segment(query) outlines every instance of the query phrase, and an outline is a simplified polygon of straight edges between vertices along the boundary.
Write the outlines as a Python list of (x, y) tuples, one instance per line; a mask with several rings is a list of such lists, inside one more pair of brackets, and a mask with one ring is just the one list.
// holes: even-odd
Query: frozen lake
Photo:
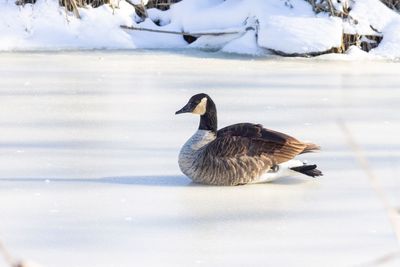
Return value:
[[(145, 52), (128, 52), (0, 53), (0, 60), (0, 217), (0, 239), (16, 257), (33, 260), (45, 267), (176, 266), (337, 266), (395, 266), (399, 264), (400, 212), (400, 63), (377, 61), (356, 62), (315, 60), (230, 58), (196, 52)], [(322, 153), (302, 156), (310, 162), (317, 163), (325, 175), (321, 178), (291, 177), (267, 184), (232, 187), (213, 187), (194, 185), (179, 172), (177, 157), (180, 147), (197, 128), (198, 118), (191, 115), (174, 116), (174, 112), (183, 106), (192, 94), (206, 92), (216, 101), (220, 127), (239, 122), (254, 122), (321, 145)], [(0, 256), (0, 266), (7, 265)]]

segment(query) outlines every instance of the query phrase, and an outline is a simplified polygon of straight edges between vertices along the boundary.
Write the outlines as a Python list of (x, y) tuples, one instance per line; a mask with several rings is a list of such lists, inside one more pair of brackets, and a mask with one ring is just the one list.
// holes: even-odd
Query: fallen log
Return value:
[(172, 31), (166, 30), (153, 29), (138, 27), (122, 25), (120, 25), (121, 28), (131, 30), (143, 31), (161, 33), (169, 34), (182, 35), (192, 36), (199, 37), (204, 35), (217, 36), (228, 34), (238, 34), (244, 32), (244, 30), (227, 31), (223, 32), (196, 32), (192, 33), (188, 32)]

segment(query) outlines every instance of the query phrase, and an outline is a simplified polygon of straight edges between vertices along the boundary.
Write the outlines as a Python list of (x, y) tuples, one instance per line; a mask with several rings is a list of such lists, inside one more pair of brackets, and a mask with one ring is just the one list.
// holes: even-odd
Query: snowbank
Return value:
[[(370, 54), (394, 58), (400, 57), (400, 16), (385, 6), (378, 0), (354, 0), (350, 15), (359, 22), (355, 24), (347, 22), (343, 23), (341, 19), (329, 18), (327, 14), (315, 14), (309, 4), (303, 0), (268, 1), (262, 0), (184, 0), (174, 5), (167, 11), (148, 9), (149, 18), (140, 23), (135, 21), (137, 17), (134, 8), (123, 0), (119, 4), (119, 8), (112, 9), (108, 4), (97, 8), (79, 8), (81, 19), (77, 19), (72, 14), (66, 14), (64, 8), (58, 7), (58, 0), (37, 0), (35, 5), (16, 6), (13, 1), (0, 0), (0, 51), (17, 50), (99, 49), (171, 48), (193, 47), (214, 51), (219, 50), (230, 53), (251, 54), (263, 54), (271, 50), (286, 54), (309, 54), (325, 52), (333, 48), (341, 46), (343, 31), (350, 33), (374, 34), (378, 30), (384, 37), (380, 45), (372, 50)], [(181, 35), (177, 35), (138, 31), (121, 30), (120, 25), (175, 31), (198, 32), (228, 31), (234, 29), (238, 33), (220, 36), (202, 36), (189, 45)], [(249, 25), (249, 19), (254, 21)]]
[(270, 16), (260, 28), (258, 43), (261, 46), (286, 54), (310, 54), (324, 52), (336, 47), (340, 47), (342, 42), (342, 23), (340, 19), (336, 18), (295, 17)]
[(216, 50), (221, 49), (226, 52), (257, 54), (261, 53), (260, 47), (274, 50), (287, 54), (297, 54), (319, 52), (324, 52), (330, 49), (341, 45), (342, 26), (341, 21), (327, 18), (316, 18), (311, 6), (303, 0), (299, 0), (287, 1), (265, 1), (259, 0), (237, 1), (218, 1), (214, 0), (202, 1), (193, 1), (187, 0), (174, 5), (171, 10), (171, 23), (189, 32), (209, 31), (211, 29), (222, 29), (242, 26), (247, 20), (255, 18), (259, 21), (258, 36), (258, 43), (253, 31), (245, 35), (218, 37), (203, 37), (190, 46)]
[(372, 54), (391, 58), (400, 58), (400, 18), (399, 14), (386, 7), (385, 5), (378, 0), (363, 0), (355, 3), (350, 15), (356, 19), (360, 25), (366, 28), (370, 25), (378, 31), (382, 33), (383, 39), (379, 46), (371, 51)]
[(91, 49), (112, 48), (136, 48), (134, 41), (130, 35), (119, 28), (119, 24), (124, 24), (131, 23), (134, 9), (125, 3), (121, 1), (121, 8), (115, 10), (114, 15), (112, 9), (105, 5), (98, 8), (91, 8), (79, 9), (82, 19), (78, 19), (71, 15), (66, 15), (64, 9), (59, 7), (58, 1), (52, 1), (38, 0), (35, 5), (27, 4), (23, 7), (15, 5), (13, 1), (7, 1), (1, 0), (0, 5), (1, 14), (0, 21), (0, 50), (46, 50), (69, 49), (78, 49), (87, 48)]

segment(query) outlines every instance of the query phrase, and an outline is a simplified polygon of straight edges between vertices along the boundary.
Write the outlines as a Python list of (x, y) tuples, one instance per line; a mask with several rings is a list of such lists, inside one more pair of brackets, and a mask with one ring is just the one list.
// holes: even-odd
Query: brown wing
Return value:
[(208, 145), (209, 149), (213, 149), (213, 153), (217, 156), (222, 157), (234, 157), (243, 155), (254, 156), (259, 156), (263, 154), (271, 158), (277, 164), (290, 160), (302, 152), (307, 146), (307, 144), (303, 143), (292, 137), (285, 134), (264, 128), (260, 124), (240, 123), (223, 128), (217, 132), (217, 137), (213, 142)]

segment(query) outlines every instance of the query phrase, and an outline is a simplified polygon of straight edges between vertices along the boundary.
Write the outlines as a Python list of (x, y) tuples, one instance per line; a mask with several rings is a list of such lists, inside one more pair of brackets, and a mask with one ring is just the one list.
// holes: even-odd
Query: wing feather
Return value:
[(221, 157), (260, 156), (266, 156), (273, 160), (277, 164), (290, 160), (299, 154), (305, 149), (307, 145), (288, 135), (264, 128), (260, 124), (240, 123), (223, 128), (217, 132), (217, 138), (207, 146), (207, 150), (212, 150), (215, 156)]

